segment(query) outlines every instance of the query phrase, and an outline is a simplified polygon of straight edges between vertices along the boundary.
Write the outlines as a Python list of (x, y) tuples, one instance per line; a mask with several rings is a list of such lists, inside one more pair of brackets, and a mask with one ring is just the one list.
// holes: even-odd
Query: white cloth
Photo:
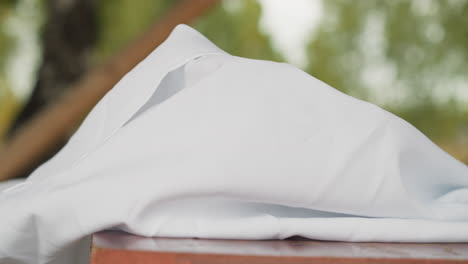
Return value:
[(298, 69), (286, 64), (235, 57), (224, 52), (188, 26), (182, 25), (177, 27), (167, 40), (127, 75), (100, 101), (65, 147), (54, 157), (34, 172), (25, 183), (0, 194), (0, 260), (10, 263), (84, 263), (85, 238), (94, 232), (106, 229), (117, 229), (144, 236), (256, 239), (280, 239), (295, 235), (325, 240), (359, 241), (468, 242), (468, 168), (444, 152), (408, 123), (378, 107), (343, 94)]
[(11, 179), (13, 180), (9, 180), (1, 182), (0, 183), (0, 193), (5, 191), (6, 192), (10, 191), (7, 189), (13, 190), (11, 189), (16, 188), (22, 185), (20, 184), (22, 183), (26, 180), (22, 179)]

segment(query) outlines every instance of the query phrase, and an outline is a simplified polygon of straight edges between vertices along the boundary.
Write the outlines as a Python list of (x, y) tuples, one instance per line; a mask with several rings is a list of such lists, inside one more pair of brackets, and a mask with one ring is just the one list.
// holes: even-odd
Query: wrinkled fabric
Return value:
[(468, 168), (444, 152), (410, 124), (376, 106), (341, 93), (302, 71), (287, 64), (242, 58), (227, 54), (190, 27), (180, 24), (166, 41), (130, 72), (99, 102), (64, 148), (19, 185), (3, 190), (0, 196), (0, 263), (86, 263), (89, 234), (106, 229), (121, 230), (143, 236), (218, 238), (239, 239), (281, 239), (296, 235), (322, 240), (404, 242), (468, 242)]

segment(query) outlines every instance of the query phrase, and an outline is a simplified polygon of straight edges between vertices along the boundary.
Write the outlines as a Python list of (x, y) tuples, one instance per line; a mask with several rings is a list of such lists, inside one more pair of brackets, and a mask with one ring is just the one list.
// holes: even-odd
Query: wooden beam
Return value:
[(185, 0), (179, 2), (160, 20), (156, 23), (139, 39), (134, 42), (121, 52), (112, 58), (106, 63), (91, 70), (59, 101), (45, 109), (29, 122), (19, 129), (12, 139), (0, 148), (0, 181), (12, 178), (20, 174), (45, 155), (52, 149), (57, 147), (60, 141), (69, 137), (85, 116), (92, 108), (123, 76), (143, 59), (156, 47), (163, 42), (176, 25), (182, 23), (189, 23), (201, 15), (218, 2), (218, 0)]
[(228, 264), (311, 264), (315, 263), (326, 264), (461, 264), (468, 264), (468, 244), (461, 243), (457, 244), (385, 243), (364, 243), (316, 241), (299, 238), (284, 240), (237, 240), (209, 239), (142, 237), (125, 233), (108, 231), (94, 234), (92, 239), (90, 264), (129, 264), (133, 263), (148, 264), (162, 263), (173, 264), (181, 263)]

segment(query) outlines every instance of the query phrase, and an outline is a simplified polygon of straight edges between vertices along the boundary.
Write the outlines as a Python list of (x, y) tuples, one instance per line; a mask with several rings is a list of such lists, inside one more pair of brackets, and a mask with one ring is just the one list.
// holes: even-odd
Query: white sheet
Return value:
[(165, 42), (120, 81), (93, 110), (66, 146), (54, 157), (34, 172), (22, 185), (2, 192), (0, 196), (0, 263), (86, 263), (87, 236), (103, 229), (117, 229), (144, 236), (256, 239), (284, 238), (299, 235), (314, 239), (351, 241), (468, 242), (468, 168), (444, 152), (408, 123), (378, 107), (343, 94), (298, 69), (286, 64), (235, 57), (224, 52), (188, 26), (179, 25)]

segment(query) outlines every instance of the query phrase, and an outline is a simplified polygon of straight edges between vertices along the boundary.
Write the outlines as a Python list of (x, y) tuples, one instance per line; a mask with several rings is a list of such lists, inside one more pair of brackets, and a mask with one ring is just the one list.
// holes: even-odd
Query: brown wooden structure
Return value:
[(307, 240), (280, 240), (258, 241), (222, 240), (163, 238), (146, 238), (118, 232), (102, 232), (94, 235), (92, 243), (91, 264), (213, 264), (364, 264), (455, 264), (468, 263), (468, 244), (422, 244), (400, 243), (365, 243), (331, 242)]

